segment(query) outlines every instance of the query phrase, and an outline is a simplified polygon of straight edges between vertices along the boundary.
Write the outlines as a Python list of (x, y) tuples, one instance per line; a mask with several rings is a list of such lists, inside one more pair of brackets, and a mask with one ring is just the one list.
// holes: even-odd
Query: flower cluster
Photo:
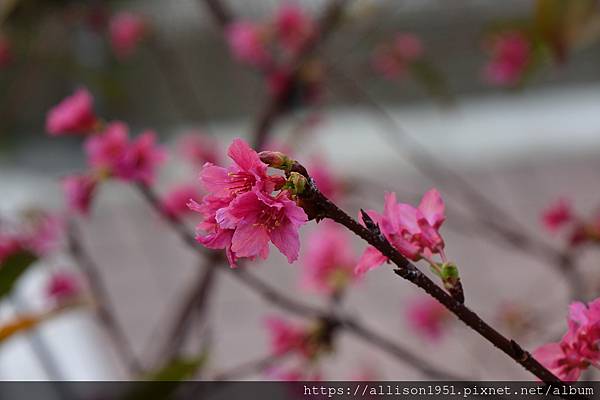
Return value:
[(411, 64), (421, 59), (423, 55), (423, 46), (421, 40), (413, 34), (407, 33), (397, 33), (392, 43), (380, 44), (375, 50), (372, 57), (372, 64), (374, 69), (384, 77), (388, 79), (395, 79), (405, 76), (409, 71)]
[(406, 318), (409, 325), (415, 332), (432, 341), (436, 341), (440, 339), (444, 332), (444, 328), (451, 314), (444, 306), (435, 299), (429, 296), (424, 296), (413, 300), (408, 306), (406, 313)]
[(600, 243), (600, 214), (591, 219), (585, 219), (577, 216), (573, 210), (570, 202), (565, 199), (559, 199), (542, 213), (542, 223), (550, 232), (554, 233), (561, 229), (568, 231), (568, 240), (570, 245), (574, 247), (589, 243)]
[(536, 359), (560, 378), (567, 381), (576, 381), (583, 370), (587, 369), (591, 365), (599, 369), (600, 355), (600, 299), (596, 299), (587, 305), (578, 301), (570, 305), (568, 319), (568, 330), (559, 343), (549, 343), (538, 348), (533, 354)]
[(197, 241), (207, 247), (214, 249), (225, 249), (231, 266), (235, 267), (238, 258), (245, 257), (252, 259), (257, 257), (266, 258), (269, 252), (269, 242), (273, 243), (288, 259), (290, 263), (297, 260), (300, 246), (298, 228), (307, 221), (307, 215), (296, 203), (293, 193), (284, 187), (286, 181), (284, 177), (279, 175), (268, 175), (267, 164), (263, 163), (256, 152), (243, 139), (235, 139), (229, 147), (228, 156), (234, 161), (227, 169), (210, 163), (205, 164), (200, 173), (201, 182), (208, 193), (200, 203), (191, 200), (189, 207), (203, 215), (203, 220), (198, 227)]
[(303, 274), (301, 283), (304, 287), (328, 294), (333, 294), (342, 290), (350, 283), (358, 278), (352, 273), (356, 263), (356, 258), (349, 238), (343, 228), (331, 222), (323, 221), (317, 229), (308, 239), (308, 249), (303, 259)]
[(86, 89), (81, 88), (54, 107), (47, 113), (46, 126), (49, 134), (55, 136), (59, 135), (76, 134), (88, 135), (84, 145), (90, 170), (83, 174), (72, 175), (64, 178), (62, 183), (69, 208), (83, 214), (88, 213), (97, 185), (101, 180), (112, 177), (129, 182), (138, 182), (144, 184), (151, 184), (154, 179), (156, 167), (166, 159), (166, 152), (156, 144), (156, 134), (152, 131), (145, 131), (133, 139), (129, 139), (129, 128), (124, 122), (110, 122), (104, 125), (96, 115), (93, 109), (93, 98)]
[(148, 25), (144, 18), (132, 12), (123, 11), (112, 16), (109, 22), (108, 30), (111, 46), (115, 54), (118, 59), (124, 59), (133, 55), (138, 45), (144, 38), (148, 31)]
[(487, 82), (493, 85), (504, 86), (513, 86), (517, 84), (521, 81), (531, 62), (532, 56), (532, 46), (529, 39), (522, 33), (517, 31), (510, 31), (496, 35), (486, 42), (486, 47), (488, 47), (491, 57), (484, 69), (484, 77)]

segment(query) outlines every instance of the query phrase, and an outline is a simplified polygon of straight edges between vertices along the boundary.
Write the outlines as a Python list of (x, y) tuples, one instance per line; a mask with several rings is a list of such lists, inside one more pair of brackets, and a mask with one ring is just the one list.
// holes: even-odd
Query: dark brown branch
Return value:
[(221, 0), (204, 0), (204, 2), (213, 16), (216, 21), (223, 30), (233, 19), (232, 13), (230, 11)]
[(139, 361), (133, 350), (131, 345), (125, 333), (117, 319), (109, 296), (99, 272), (99, 269), (82, 244), (79, 240), (80, 234), (74, 221), (71, 221), (67, 234), (68, 246), (70, 253), (86, 277), (95, 302), (96, 314), (101, 324), (104, 328), (116, 348), (118, 353), (133, 375), (139, 375), (143, 370)]
[[(390, 353), (397, 359), (410, 365), (424, 374), (433, 378), (465, 380), (451, 373), (446, 372), (432, 365), (393, 342), (386, 339), (367, 327), (350, 318), (330, 313), (297, 301), (242, 268), (233, 269), (229, 268), (216, 268), (217, 271), (223, 271), (229, 273), (242, 284), (249, 288), (257, 295), (266, 301), (295, 314), (308, 318), (324, 319), (340, 325), (347, 328), (365, 341)], [(209, 256), (214, 253), (221, 254), (221, 252), (207, 249), (198, 245), (193, 236), (187, 229), (180, 220), (167, 217), (162, 211), (158, 198), (151, 188), (143, 185), (137, 185), (144, 198), (155, 211), (166, 220), (171, 227), (175, 230), (186, 245), (196, 252), (203, 256)]]
[[(398, 267), (393, 271), (398, 275), (416, 285), (433, 297), (453, 313), (468, 326), (510, 357), (545, 383), (561, 383), (562, 381), (537, 361), (516, 342), (505, 337), (492, 327), (466, 306), (449, 295), (429, 278), (392, 246), (383, 235), (360, 224), (329, 200), (316, 188), (309, 175), (304, 175), (309, 181), (308, 187), (302, 197), (303, 204), (307, 204), (308, 214), (317, 220), (328, 218), (344, 226), (374, 247), (391, 260)], [(296, 166), (295, 170), (299, 172), (305, 170), (302, 166)]]

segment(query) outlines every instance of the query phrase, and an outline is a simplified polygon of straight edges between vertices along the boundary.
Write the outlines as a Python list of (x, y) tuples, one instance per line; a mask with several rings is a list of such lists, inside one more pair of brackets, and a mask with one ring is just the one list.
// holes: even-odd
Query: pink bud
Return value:
[(121, 12), (111, 17), (109, 24), (109, 32), (111, 45), (116, 55), (119, 59), (123, 59), (132, 55), (139, 43), (143, 38), (147, 31), (146, 22), (142, 16), (129, 12)]
[(66, 134), (84, 134), (89, 133), (96, 127), (98, 120), (93, 109), (93, 99), (88, 90), (84, 88), (80, 88), (71, 95), (60, 102), (47, 113), (46, 124), (46, 129), (50, 135), (56, 136)]

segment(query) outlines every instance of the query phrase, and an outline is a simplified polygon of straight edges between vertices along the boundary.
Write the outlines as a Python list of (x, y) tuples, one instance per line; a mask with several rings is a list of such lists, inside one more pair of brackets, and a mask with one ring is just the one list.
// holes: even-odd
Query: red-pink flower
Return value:
[(109, 33), (111, 46), (117, 57), (121, 59), (128, 57), (133, 54), (138, 45), (146, 34), (147, 28), (145, 19), (141, 16), (130, 12), (120, 12), (111, 17), (109, 24)]
[(345, 231), (337, 225), (331, 222), (323, 221), (319, 227), (310, 237), (308, 241), (308, 249), (306, 255), (303, 259), (302, 280), (302, 286), (325, 293), (332, 293), (343, 288), (349, 283), (355, 279), (353, 272), (356, 262), (356, 258), (349, 238)]
[(600, 360), (600, 299), (596, 299), (586, 306), (584, 303), (578, 302), (571, 304), (569, 311), (568, 324), (568, 330), (559, 343), (551, 343), (541, 346), (533, 353), (535, 358), (560, 378), (567, 381), (577, 381), (582, 371), (592, 365), (597, 368)]
[(505, 32), (491, 39), (489, 45), (491, 54), (491, 58), (484, 70), (484, 76), (487, 82), (494, 85), (508, 86), (517, 84), (521, 79), (530, 63), (532, 50), (530, 42), (524, 34), (520, 32)]
[(124, 122), (116, 121), (108, 124), (101, 134), (90, 136), (85, 143), (85, 149), (87, 156), (88, 163), (92, 168), (101, 172), (107, 175), (113, 175), (117, 173), (122, 166), (124, 156), (129, 146), (129, 138), (128, 127)]
[(51, 135), (74, 134), (83, 134), (91, 132), (98, 125), (98, 120), (93, 109), (93, 98), (86, 88), (80, 88), (71, 95), (63, 100), (49, 111), (46, 118), (46, 129)]
[(450, 314), (448, 310), (436, 300), (429, 296), (424, 296), (416, 299), (409, 304), (406, 313), (407, 322), (412, 329), (417, 333), (433, 341), (440, 339), (443, 333), (445, 324)]
[(221, 151), (219, 143), (215, 138), (197, 131), (192, 131), (184, 135), (178, 140), (177, 147), (180, 153), (191, 163), (198, 166), (202, 166), (207, 163), (217, 164), (220, 160), (220, 151)]
[(394, 38), (392, 44), (386, 44), (378, 46), (375, 50), (372, 57), (372, 65), (374, 69), (387, 79), (395, 79), (406, 74), (411, 63), (415, 62), (422, 57), (424, 52), (422, 42), (416, 35), (409, 33), (398, 33)]
[(268, 332), (269, 330), (271, 353), (274, 355), (280, 356), (292, 351), (298, 351), (302, 352), (307, 343), (307, 333), (304, 327), (293, 324), (286, 320), (278, 317), (269, 317), (265, 322)]
[(226, 229), (234, 229), (231, 250), (239, 257), (256, 257), (267, 258), (269, 253), (269, 242), (273, 243), (287, 258), (290, 263), (294, 262), (298, 257), (300, 245), (298, 228), (307, 222), (308, 218), (303, 209), (299, 207), (296, 203), (288, 198), (287, 192), (283, 191), (275, 197), (258, 190), (253, 190), (238, 196), (232, 200), (228, 207), (218, 210), (216, 214), (216, 220), (220, 227)]
[(87, 175), (70, 175), (62, 179), (62, 186), (67, 202), (68, 208), (73, 211), (84, 215), (88, 215), (97, 184), (97, 180), (92, 177)]
[(127, 181), (139, 182), (150, 185), (154, 181), (156, 169), (166, 158), (166, 153), (164, 149), (156, 144), (156, 134), (152, 131), (145, 131), (136, 137), (130, 144), (123, 158), (121, 167), (117, 173), (118, 177)]
[(299, 50), (314, 31), (314, 21), (306, 14), (302, 8), (295, 4), (288, 3), (281, 6), (276, 12), (274, 24), (277, 37), (283, 48), (291, 52), (295, 52)]
[(11, 45), (8, 39), (4, 36), (0, 35), (0, 68), (3, 68), (10, 64), (13, 58), (11, 47)]
[(542, 217), (542, 221), (544, 225), (548, 230), (553, 232), (557, 230), (563, 226), (567, 223), (572, 221), (574, 217), (573, 214), (570, 202), (565, 199), (560, 199), (543, 212)]
[(81, 286), (78, 278), (74, 273), (64, 270), (52, 273), (46, 287), (46, 294), (48, 298), (60, 303), (77, 297), (81, 292)]
[(236, 21), (227, 26), (226, 35), (230, 50), (233, 55), (238, 61), (249, 64), (253, 66), (261, 67), (270, 62), (270, 56), (267, 50), (264, 36), (263, 29), (260, 25), (245, 21)]
[(201, 171), (200, 176), (201, 181), (206, 189), (213, 195), (221, 197), (229, 197), (245, 193), (253, 189), (255, 186), (269, 193), (274, 190), (277, 180), (267, 175), (267, 165), (262, 162), (255, 151), (244, 141), (238, 138), (234, 140), (228, 149), (228, 156), (233, 160), (233, 164), (229, 167), (225, 168), (208, 163), (204, 165)]
[(189, 184), (184, 184), (175, 187), (168, 192), (162, 199), (162, 208), (165, 214), (171, 218), (177, 219), (191, 211), (188, 205), (192, 201), (196, 202), (201, 201), (199, 191), (196, 186)]
[[(423, 197), (417, 209), (411, 205), (397, 202), (395, 193), (386, 193), (384, 211), (383, 215), (371, 210), (366, 213), (378, 224), (382, 232), (387, 239), (402, 255), (414, 261), (424, 258), (428, 261), (433, 263), (431, 256), (439, 253), (444, 261), (445, 257), (443, 250), (444, 246), (443, 239), (438, 231), (445, 219), (445, 205), (437, 189), (430, 189)], [(387, 261), (386, 257), (373, 247), (368, 247), (360, 258), (355, 270), (355, 274), (362, 274), (378, 266)]]

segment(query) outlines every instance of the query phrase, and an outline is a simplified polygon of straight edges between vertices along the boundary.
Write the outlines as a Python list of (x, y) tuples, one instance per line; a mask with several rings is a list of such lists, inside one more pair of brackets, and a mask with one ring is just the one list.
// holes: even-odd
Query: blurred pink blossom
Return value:
[(503, 33), (491, 39), (489, 45), (491, 57), (484, 69), (484, 77), (489, 84), (502, 86), (511, 86), (520, 82), (531, 61), (532, 51), (529, 39), (521, 32), (514, 31)]
[(88, 90), (84, 88), (79, 88), (72, 95), (67, 97), (54, 107), (49, 110), (46, 119), (46, 129), (50, 135), (56, 136), (66, 134), (84, 134), (89, 133), (98, 125), (98, 120), (93, 109), (93, 99)]
[(118, 177), (128, 181), (138, 182), (149, 185), (154, 182), (157, 167), (165, 161), (167, 157), (166, 151), (160, 146), (156, 145), (156, 134), (152, 131), (148, 130), (137, 136), (130, 144), (124, 156), (121, 168), (118, 172)]
[[(443, 261), (445, 257), (443, 250), (444, 246), (443, 239), (438, 231), (445, 219), (445, 206), (440, 194), (436, 189), (430, 189), (423, 197), (418, 207), (407, 204), (397, 202), (395, 193), (386, 193), (384, 211), (383, 215), (370, 209), (367, 213), (379, 225), (382, 232), (391, 244), (405, 257), (414, 261), (424, 258), (431, 263), (432, 254), (441, 254)], [(361, 275), (387, 261), (386, 257), (373, 247), (368, 247), (361, 257), (355, 269), (355, 273)]]
[(85, 143), (85, 149), (89, 166), (105, 175), (113, 175), (119, 170), (124, 156), (129, 145), (129, 127), (124, 123), (119, 121), (115, 121), (107, 124), (104, 130), (99, 134), (90, 136)]
[(62, 179), (62, 186), (66, 199), (69, 210), (80, 214), (87, 215), (89, 211), (97, 185), (97, 180), (89, 175), (71, 175)]
[(36, 212), (29, 223), (25, 227), (25, 235), (24, 239), (27, 247), (39, 256), (44, 256), (54, 251), (60, 246), (65, 230), (65, 221), (63, 217), (58, 215), (44, 212)]
[(266, 48), (265, 39), (263, 29), (260, 25), (251, 22), (243, 21), (236, 21), (227, 26), (226, 33), (227, 40), (231, 52), (238, 61), (257, 67), (262, 67), (270, 62), (270, 56)]
[(422, 58), (424, 52), (422, 42), (416, 35), (409, 33), (399, 33), (395, 35), (392, 44), (383, 44), (376, 47), (372, 57), (372, 65), (374, 69), (384, 77), (388, 79), (395, 79), (401, 77), (407, 73), (410, 65)]
[(221, 150), (219, 143), (214, 137), (204, 134), (198, 131), (191, 131), (184, 135), (178, 140), (177, 145), (178, 151), (191, 163), (197, 166), (201, 166), (208, 162), (214, 164), (219, 163)]
[(119, 59), (123, 59), (132, 55), (143, 38), (146, 34), (147, 30), (147, 23), (143, 17), (131, 12), (124, 11), (116, 14), (111, 17), (109, 23), (109, 33), (111, 46), (115, 54)]
[(162, 199), (162, 207), (166, 215), (174, 219), (178, 219), (182, 216), (192, 211), (188, 205), (191, 201), (197, 202), (202, 200), (198, 189), (195, 185), (189, 184), (182, 184), (171, 189)]
[(306, 14), (303, 9), (296, 4), (290, 3), (285, 3), (276, 11), (274, 24), (277, 37), (282, 47), (292, 53), (298, 52), (313, 32), (315, 24), (311, 17)]
[(294, 324), (284, 319), (272, 316), (266, 319), (265, 324), (270, 337), (270, 346), (272, 355), (280, 356), (292, 351), (302, 350), (306, 343), (307, 335), (304, 328)]
[(75, 298), (81, 294), (81, 287), (78, 276), (72, 272), (63, 270), (52, 273), (45, 289), (48, 298), (60, 303)]
[(356, 263), (356, 257), (352, 247), (350, 239), (344, 229), (331, 222), (323, 221), (314, 233), (309, 236), (306, 255), (303, 259), (302, 278), (302, 285), (307, 288), (326, 293), (333, 293), (343, 288), (357, 277), (352, 273)]
[(22, 243), (19, 237), (12, 234), (0, 232), (0, 264), (4, 262), (7, 258), (23, 250), (24, 250)]
[(444, 331), (444, 325), (447, 319), (450, 314), (448, 310), (435, 299), (429, 296), (422, 296), (412, 301), (408, 306), (406, 312), (406, 316), (408, 324), (417, 334), (421, 335), (430, 340), (435, 341), (440, 339)]
[(559, 199), (544, 211), (542, 215), (542, 221), (544, 225), (549, 231), (553, 232), (557, 230), (566, 224), (572, 221), (574, 217), (572, 212), (571, 205), (569, 201), (565, 199)]
[(12, 62), (13, 56), (11, 45), (10, 41), (4, 36), (0, 34), (0, 68), (3, 68), (7, 66)]

